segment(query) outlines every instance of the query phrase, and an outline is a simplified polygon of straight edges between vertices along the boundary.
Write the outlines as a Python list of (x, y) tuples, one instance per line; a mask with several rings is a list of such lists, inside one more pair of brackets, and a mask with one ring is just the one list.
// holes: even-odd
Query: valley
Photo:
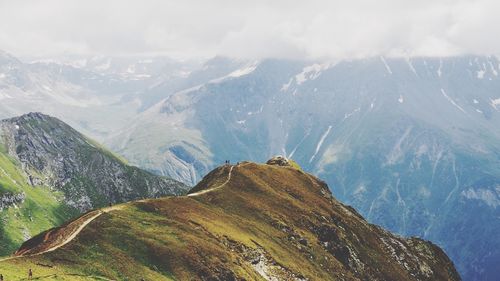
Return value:
[[(243, 159), (261, 162), (274, 155), (280, 154), (296, 160), (304, 170), (322, 178), (332, 187), (333, 194), (343, 202), (354, 206), (367, 220), (404, 236), (416, 236), (433, 241), (444, 249), (454, 261), (465, 280), (489, 280), (498, 274), (495, 262), (500, 255), (497, 238), (500, 195), (498, 187), (500, 183), (500, 117), (498, 104), (500, 84), (498, 59), (493, 56), (464, 56), (451, 57), (375, 57), (355, 60), (297, 61), (280, 59), (252, 60), (237, 60), (219, 57), (204, 62), (176, 63), (154, 58), (123, 61), (115, 58), (88, 59), (84, 66), (66, 62), (24, 63), (10, 56), (3, 71), (11, 70), (2, 83), (4, 96), (2, 113), (7, 117), (26, 111), (43, 111), (54, 115), (101, 142), (130, 163), (155, 174), (167, 176), (192, 187), (206, 174), (225, 160), (239, 161)], [(59, 107), (51, 107), (33, 98), (38, 91), (44, 92), (43, 85), (33, 78), (35, 65), (38, 71), (60, 70), (61, 75), (48, 75), (51, 84), (69, 80), (66, 74), (77, 71), (100, 77), (100, 84), (71, 80), (100, 103), (75, 106), (67, 102), (70, 91), (57, 91)], [(12, 83), (20, 72), (27, 85)], [(135, 68), (135, 74), (126, 71)]]

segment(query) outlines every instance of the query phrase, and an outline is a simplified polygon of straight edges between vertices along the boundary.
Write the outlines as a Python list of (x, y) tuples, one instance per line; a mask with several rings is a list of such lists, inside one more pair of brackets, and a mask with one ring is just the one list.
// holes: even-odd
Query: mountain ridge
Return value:
[[(327, 185), (313, 176), (307, 174), (296, 168), (244, 162), (237, 165), (224, 165), (210, 172), (191, 193), (207, 190), (195, 196), (171, 197), (144, 200), (123, 204), (115, 211), (102, 214), (90, 223), (69, 243), (54, 251), (35, 256), (21, 256), (37, 247), (46, 248), (43, 241), (57, 241), (49, 236), (53, 233), (65, 233), (64, 227), (41, 235), (26, 243), (19, 252), (20, 257), (0, 263), (0, 270), (10, 266), (34, 266), (45, 274), (74, 274), (117, 279), (140, 278), (155, 280), (189, 279), (200, 280), (335, 280), (362, 280), (368, 278), (375, 280), (461, 280), (453, 264), (439, 248), (431, 243), (415, 238), (404, 239), (393, 235), (379, 227), (368, 224), (357, 212), (334, 199)], [(110, 255), (117, 257), (119, 261), (97, 258)], [(38, 262), (47, 267), (36, 266)]]
[[(298, 63), (276, 60), (263, 61), (252, 71), (238, 77), (231, 77), (171, 95), (138, 119), (138, 123), (128, 127), (126, 134), (117, 134), (120, 144), (106, 142), (117, 151), (142, 166), (169, 167), (182, 163), (202, 163), (180, 168), (191, 171), (198, 177), (206, 172), (207, 167), (213, 167), (227, 159), (245, 159), (261, 162), (276, 154), (291, 156), (306, 170), (322, 178), (336, 188), (337, 198), (354, 206), (370, 221), (405, 236), (419, 236), (442, 245), (453, 259), (466, 280), (495, 280), (499, 273), (498, 267), (492, 266), (500, 258), (499, 241), (494, 234), (500, 231), (498, 204), (500, 195), (497, 187), (500, 183), (500, 110), (498, 106), (500, 83), (500, 63), (497, 57), (461, 56), (446, 58), (372, 58), (337, 62), (332, 64)], [(152, 142), (147, 157), (139, 152), (143, 138), (164, 140), (161, 135), (173, 135), (174, 140)], [(184, 181), (192, 180), (192, 173), (175, 174), (176, 178), (187, 176)], [(449, 234), (448, 229), (458, 230)]]
[[(500, 229), (498, 218), (500, 172), (499, 168), (500, 132), (499, 59), (494, 56), (465, 55), (449, 57), (378, 57), (333, 61), (315, 61), (263, 60), (256, 64), (219, 58), (198, 65), (160, 68), (162, 61), (110, 60), (100, 57), (86, 67), (77, 69), (57, 64), (0, 63), (0, 116), (8, 117), (31, 111), (43, 111), (58, 117), (127, 158), (131, 163), (154, 173), (169, 176), (192, 186), (214, 167), (228, 159), (235, 161), (242, 159), (261, 162), (276, 154), (293, 157), (307, 171), (319, 176), (336, 188), (337, 198), (354, 206), (370, 221), (405, 236), (418, 236), (442, 245), (453, 260), (466, 280), (495, 280), (500, 273), (495, 265), (500, 256), (500, 241), (494, 238)], [(152, 77), (135, 80), (138, 75), (150, 73)], [(12, 202), (9, 194), (5, 202)], [(154, 68), (146, 67), (152, 61)], [(448, 229), (458, 230), (449, 234)]]

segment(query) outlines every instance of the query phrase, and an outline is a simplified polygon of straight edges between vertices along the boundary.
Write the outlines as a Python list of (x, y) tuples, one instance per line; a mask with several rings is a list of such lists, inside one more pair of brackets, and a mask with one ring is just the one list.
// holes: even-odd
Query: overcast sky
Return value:
[(377, 55), (414, 55), (441, 56), (467, 53), (476, 54), (500, 54), (500, 0), (343, 0), (272, 1), (258, 0), (179, 0), (175, 1), (165, 0), (116, 1), (96, 0), (46, 0), (40, 1), (0, 0), (0, 48), (19, 56), (54, 56), (74, 54), (95, 55), (164, 54), (178, 58), (207, 57), (218, 55), (246, 58), (280, 57), (293, 58), (352, 58)]

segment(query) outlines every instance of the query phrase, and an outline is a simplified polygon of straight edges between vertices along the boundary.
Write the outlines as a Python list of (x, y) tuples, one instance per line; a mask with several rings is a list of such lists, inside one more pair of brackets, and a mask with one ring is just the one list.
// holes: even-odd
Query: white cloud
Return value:
[(18, 55), (48, 56), (66, 54), (142, 54), (159, 53), (180, 57), (224, 55), (251, 58), (271, 57), (310, 58), (330, 57), (337, 58), (351, 58), (378, 55), (452, 55), (464, 53), (483, 54), (500, 54), (500, 37), (496, 36), (500, 30), (500, 2), (495, 0), (378, 0), (352, 0), (348, 1), (328, 0), (293, 1), (239, 0), (216, 0), (208, 1), (186, 0), (181, 1), (165, 0), (109, 1), (95, 0), (78, 1), (74, 0), (14, 1), (0, 0), (0, 48)]

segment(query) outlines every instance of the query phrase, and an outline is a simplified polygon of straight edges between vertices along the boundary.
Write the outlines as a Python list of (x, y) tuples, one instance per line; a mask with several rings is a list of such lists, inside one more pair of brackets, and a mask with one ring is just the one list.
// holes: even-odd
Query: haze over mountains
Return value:
[(10, 117), (31, 111), (39, 111), (56, 116), (95, 138), (140, 167), (193, 185), (215, 166), (227, 159), (263, 161), (276, 154), (283, 154), (294, 159), (306, 170), (327, 180), (336, 198), (353, 206), (370, 221), (403, 235), (416, 235), (430, 240), (443, 247), (455, 263), (465, 280), (492, 280), (498, 276), (500, 217), (500, 77), (499, 60), (495, 57), (465, 56), (441, 58), (400, 58), (374, 57), (368, 59), (312, 62), (272, 59), (257, 61), (235, 60), (220, 57), (204, 62), (178, 62), (162, 58), (96, 58), (72, 63), (48, 62), (25, 63), (7, 54), (2, 54), (0, 60), (0, 117)]

